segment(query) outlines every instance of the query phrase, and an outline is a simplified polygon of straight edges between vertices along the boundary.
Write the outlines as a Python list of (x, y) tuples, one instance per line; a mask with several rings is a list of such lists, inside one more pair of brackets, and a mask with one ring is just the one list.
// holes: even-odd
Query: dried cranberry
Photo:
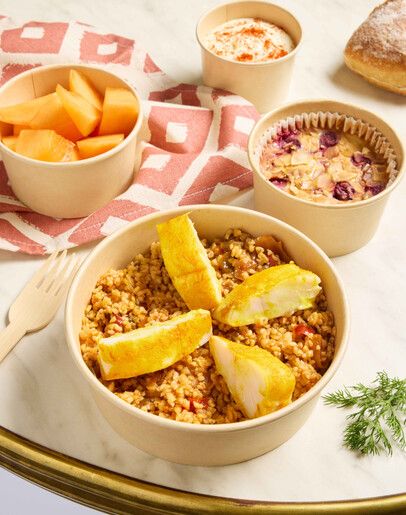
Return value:
[(363, 163), (364, 157), (362, 153), (358, 151), (351, 156), (351, 160), (354, 165), (359, 165)]
[(287, 178), (284, 178), (274, 177), (269, 179), (271, 183), (278, 187), (279, 188), (284, 188), (288, 183), (289, 182)]
[(301, 144), (297, 136), (300, 132), (296, 130), (287, 130), (278, 134), (275, 140), (280, 148), (284, 150), (285, 152), (290, 153), (294, 150), (300, 148)]
[(290, 139), (293, 137), (297, 136), (299, 133), (299, 131), (294, 129), (293, 130), (287, 129), (285, 129), (278, 133), (277, 138), (277, 139), (285, 141)]
[(374, 196), (378, 194), (384, 190), (385, 188), (386, 187), (382, 184), (375, 184), (377, 185), (368, 186), (367, 185), (365, 189), (368, 193), (369, 192)]
[(341, 182), (337, 182), (334, 188), (333, 197), (339, 200), (343, 201), (352, 200), (353, 196), (355, 192), (354, 188), (347, 182), (345, 181), (339, 181)]
[(336, 132), (332, 131), (326, 131), (321, 134), (320, 139), (320, 148), (323, 149), (331, 147), (337, 145), (339, 141), (339, 136)]
[(299, 140), (297, 138), (293, 138), (293, 137), (288, 141), (287, 141), (284, 147), (283, 147), (286, 152), (290, 153), (294, 150), (301, 148), (301, 144)]
[(367, 164), (371, 164), (371, 159), (364, 155), (360, 152), (355, 152), (351, 158), (351, 163), (358, 167), (362, 167)]
[(306, 336), (310, 335), (311, 334), (315, 334), (316, 331), (311, 327), (305, 324), (298, 324), (294, 329), (293, 331), (295, 340), (302, 339)]

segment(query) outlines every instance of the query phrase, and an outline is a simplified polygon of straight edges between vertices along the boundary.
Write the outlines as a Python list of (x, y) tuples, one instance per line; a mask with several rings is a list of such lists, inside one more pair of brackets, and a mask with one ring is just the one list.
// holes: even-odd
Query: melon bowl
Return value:
[[(67, 343), (75, 365), (91, 391), (95, 402), (106, 419), (115, 430), (128, 441), (145, 452), (176, 463), (204, 466), (224, 465), (242, 462), (261, 455), (277, 447), (286, 441), (302, 426), (313, 410), (323, 389), (333, 376), (340, 365), (346, 348), (349, 325), (349, 313), (343, 285), (331, 261), (311, 240), (292, 227), (274, 218), (250, 210), (228, 206), (209, 206), (197, 205), (153, 214), (139, 219), (99, 243), (83, 263), (71, 286), (66, 303), (65, 324)], [(336, 352), (330, 367), (318, 383), (299, 399), (276, 412), (254, 419), (228, 424), (201, 425), (175, 421), (148, 413), (132, 406), (109, 391), (93, 374), (82, 359), (79, 339), (82, 317), (92, 291), (99, 277), (110, 268), (121, 268), (126, 266), (136, 254), (144, 252), (152, 242), (158, 240), (156, 225), (185, 212), (190, 212), (190, 216), (200, 236), (211, 238), (223, 236), (229, 227), (238, 227), (256, 236), (270, 234), (283, 241), (287, 251), (300, 266), (316, 273), (321, 277), (329, 306), (334, 315), (336, 327)]]
[(0, 88), (0, 106), (12, 105), (27, 101), (53, 92), (58, 83), (67, 88), (69, 79), (69, 70), (74, 69), (83, 73), (102, 94), (107, 86), (127, 89), (135, 95), (139, 109), (138, 119), (133, 129), (119, 145), (104, 153), (87, 159), (68, 162), (48, 162), (32, 159), (14, 152), (0, 141), (0, 149), (11, 187), (20, 201), (38, 213), (59, 218), (77, 218), (89, 215), (126, 190), (132, 182), (136, 160), (137, 137), (142, 123), (142, 112), (140, 99), (134, 88), (114, 74), (93, 66), (67, 64), (43, 66), (22, 73), (12, 79)]

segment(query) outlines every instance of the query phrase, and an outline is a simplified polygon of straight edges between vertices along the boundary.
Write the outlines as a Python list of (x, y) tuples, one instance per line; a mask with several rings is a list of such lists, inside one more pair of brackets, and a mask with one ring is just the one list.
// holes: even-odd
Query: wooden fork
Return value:
[(66, 258), (67, 250), (61, 252), (56, 251), (47, 259), (41, 268), (37, 271), (18, 296), (10, 308), (8, 316), (9, 324), (0, 334), (0, 363), (26, 333), (37, 331), (48, 325), (55, 315), (62, 302), (80, 263), (75, 253)]

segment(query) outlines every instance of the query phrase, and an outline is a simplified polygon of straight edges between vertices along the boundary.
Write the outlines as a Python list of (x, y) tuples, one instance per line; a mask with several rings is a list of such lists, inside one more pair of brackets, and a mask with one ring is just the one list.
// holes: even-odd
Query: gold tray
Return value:
[(228, 515), (241, 514), (249, 511), (250, 515), (285, 515), (354, 514), (364, 515), (387, 514), (406, 514), (406, 494), (345, 501), (300, 503), (294, 502), (286, 503), (245, 500), (202, 495), (164, 487), (132, 478), (100, 468), (38, 445), (0, 426), (0, 466), (19, 476), (55, 493), (98, 510), (116, 515), (137, 514), (216, 514)]

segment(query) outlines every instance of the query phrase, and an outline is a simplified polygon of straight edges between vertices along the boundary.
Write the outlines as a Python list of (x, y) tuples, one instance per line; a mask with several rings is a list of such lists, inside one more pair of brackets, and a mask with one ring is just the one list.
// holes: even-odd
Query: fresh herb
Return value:
[(345, 429), (343, 442), (346, 447), (362, 454), (379, 454), (384, 451), (388, 456), (392, 454), (392, 444), (395, 443), (402, 450), (406, 449), (405, 429), (406, 419), (406, 379), (389, 378), (386, 372), (378, 372), (377, 377), (370, 387), (359, 384), (339, 390), (323, 397), (326, 404), (344, 408), (358, 408), (355, 412), (346, 416), (348, 423)]

